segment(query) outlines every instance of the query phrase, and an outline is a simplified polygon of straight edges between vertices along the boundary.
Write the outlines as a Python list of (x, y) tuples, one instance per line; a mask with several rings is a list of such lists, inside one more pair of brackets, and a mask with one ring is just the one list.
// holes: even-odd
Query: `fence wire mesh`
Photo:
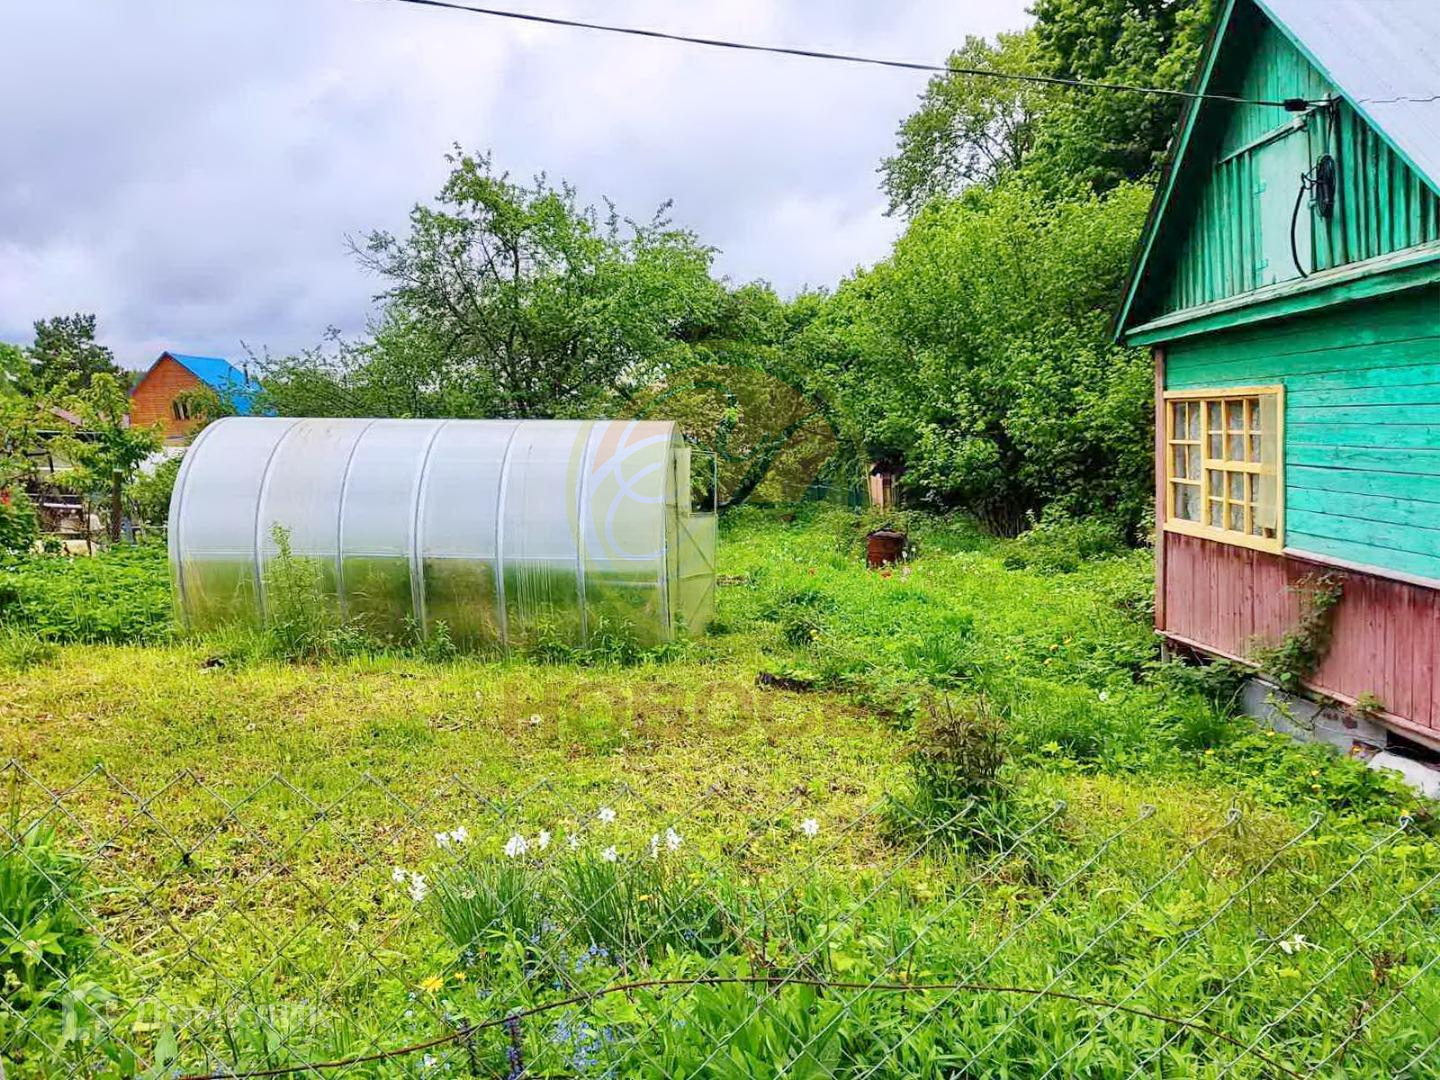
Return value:
[(740, 774), (673, 801), (598, 782), (578, 801), (574, 783), (503, 788), (458, 775), (431, 791), (343, 768), (319, 791), (277, 774), (241, 789), (189, 768), (144, 791), (104, 766), (57, 787), (13, 760), (3, 769), (8, 802), (0, 861), (0, 1059), (6, 1078), (37, 1077), (893, 1077), (1440, 1077), (1440, 847), (1427, 826), (1406, 818), (1382, 829), (1314, 816), (1307, 822), (1237, 807), (1215, 818), (1143, 809), (1084, 830), (1064, 803), (995, 806), (975, 799), (936, 812), (889, 798), (864, 805), (819, 801), (802, 789), (779, 797)]

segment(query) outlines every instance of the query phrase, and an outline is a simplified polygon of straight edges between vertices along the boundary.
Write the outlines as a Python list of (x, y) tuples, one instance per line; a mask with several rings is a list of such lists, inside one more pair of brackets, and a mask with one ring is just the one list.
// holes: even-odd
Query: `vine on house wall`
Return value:
[(1303, 681), (1313, 674), (1328, 652), (1331, 643), (1335, 610), (1343, 596), (1343, 579), (1331, 573), (1305, 575), (1290, 588), (1301, 595), (1301, 615), (1298, 623), (1284, 635), (1278, 644), (1262, 644), (1252, 648), (1252, 658), (1264, 674), (1274, 681), (1280, 688), (1290, 692), (1298, 692)]

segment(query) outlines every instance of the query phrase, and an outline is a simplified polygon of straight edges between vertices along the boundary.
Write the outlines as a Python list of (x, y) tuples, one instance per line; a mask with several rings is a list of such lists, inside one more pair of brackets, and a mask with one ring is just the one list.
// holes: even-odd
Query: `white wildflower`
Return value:
[(579, 849), (581, 845), (581, 840), (579, 836), (575, 834), (567, 834), (566, 840), (569, 849), (573, 851)]
[(813, 818), (806, 818), (801, 822), (800, 827), (801, 832), (808, 837), (815, 837), (821, 829), (817, 820)]
[(417, 872), (411, 872), (409, 880), (409, 895), (414, 902), (419, 903), (425, 899), (429, 891), (429, 887), (423, 875)]
[(536, 839), (536, 845), (541, 850), (548, 848), (552, 838), (552, 834), (545, 830), (540, 830)]
[(601, 858), (608, 862), (616, 862), (618, 859), (618, 852), (616, 847), (612, 845), (601, 852)]
[(391, 873), (392, 881), (399, 884), (404, 884), (408, 878), (408, 873), (403, 867), (394, 866)]
[(1101, 690), (1098, 695), (1100, 701), (1104, 702), (1108, 701), (1110, 696), (1108, 690)]
[(682, 843), (682, 836), (672, 827), (667, 827), (664, 837), (665, 847), (672, 852), (678, 850)]
[(508, 857), (515, 858), (524, 855), (528, 849), (528, 842), (521, 834), (517, 833), (511, 836), (505, 845), (504, 852)]
[(450, 835), (447, 831), (434, 834), (435, 841), (438, 847), (443, 848), (448, 847), (451, 841)]
[(427, 1054), (422, 1059), (422, 1067), (427, 1070), (433, 1069), (437, 1065), (437, 1060), (433, 1055)]
[(535, 727), (541, 726), (542, 718), (540, 714), (532, 714), (529, 718), (529, 722), (530, 726)]
[(658, 833), (652, 835), (649, 841), (648, 850), (651, 858), (657, 858), (659, 853), (660, 843), (660, 837)]
[(616, 821), (616, 810), (607, 806), (599, 809), (597, 816), (599, 821), (607, 824)]
[(1304, 949), (1310, 949), (1319, 948), (1313, 943), (1308, 941), (1303, 934), (1296, 934), (1291, 938), (1281, 940), (1277, 942), (1281, 950), (1287, 955), (1292, 955)]
[(451, 839), (460, 844), (464, 844), (468, 843), (469, 835), (467, 828), (462, 825), (457, 827), (450, 832)]

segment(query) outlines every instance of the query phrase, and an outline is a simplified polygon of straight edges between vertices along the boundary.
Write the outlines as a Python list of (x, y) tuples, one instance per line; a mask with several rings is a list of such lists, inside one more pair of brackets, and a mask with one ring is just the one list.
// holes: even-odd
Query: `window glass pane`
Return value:
[(1223, 458), (1223, 440), (1224, 436), (1220, 433), (1212, 430), (1209, 439), (1209, 457), (1217, 460)]
[(1244, 436), (1232, 434), (1228, 436), (1225, 456), (1226, 460), (1237, 461), (1245, 461)]
[(1172, 446), (1171, 451), (1171, 473), (1172, 477), (1184, 479), (1186, 475), (1186, 452), (1184, 446)]
[(1228, 528), (1233, 531), (1244, 532), (1243, 508), (1242, 504), (1236, 503), (1231, 503), (1229, 509), (1229, 517)]
[(1211, 401), (1206, 403), (1207, 411), (1207, 426), (1212, 431), (1219, 431), (1223, 430), (1222, 404), (1217, 401)]
[(1201, 406), (1200, 402), (1190, 402), (1188, 409), (1187, 438), (1191, 440), (1200, 440), (1200, 428)]
[(1244, 500), (1244, 474), (1240, 473), (1229, 473), (1227, 486), (1228, 496), (1231, 501), (1239, 502)]
[(1199, 446), (1191, 446), (1187, 448), (1187, 468), (1186, 475), (1191, 478), (1199, 479), (1201, 468), (1201, 455)]
[(1208, 523), (1213, 527), (1219, 528), (1223, 527), (1223, 503), (1218, 499), (1211, 499), (1209, 505), (1209, 519)]
[(1177, 518), (1192, 521), (1198, 521), (1198, 495), (1196, 487), (1190, 484), (1174, 484), (1174, 499), (1175, 511)]
[(1172, 402), (1172, 439), (1181, 440), (1186, 437), (1187, 423), (1187, 402)]
[(1248, 461), (1259, 463), (1261, 459), (1261, 436), (1258, 434), (1252, 434), (1248, 437), (1249, 443), (1249, 448)]
[(1237, 400), (1232, 400), (1225, 403), (1226, 407), (1227, 430), (1234, 432), (1242, 431), (1244, 427), (1244, 410), (1243, 401)]

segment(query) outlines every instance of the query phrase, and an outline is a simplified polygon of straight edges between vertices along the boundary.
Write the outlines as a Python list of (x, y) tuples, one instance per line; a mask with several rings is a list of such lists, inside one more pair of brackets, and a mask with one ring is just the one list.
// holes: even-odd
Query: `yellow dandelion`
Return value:
[(435, 993), (442, 989), (444, 985), (444, 979), (438, 976), (430, 976), (420, 981), (418, 985), (420, 989), (430, 993)]
[(647, 902), (652, 900), (654, 898), (649, 894), (643, 894), (638, 897), (638, 902)]
[(461, 983), (465, 982), (467, 977), (464, 971), (458, 971), (454, 973), (454, 981)]

